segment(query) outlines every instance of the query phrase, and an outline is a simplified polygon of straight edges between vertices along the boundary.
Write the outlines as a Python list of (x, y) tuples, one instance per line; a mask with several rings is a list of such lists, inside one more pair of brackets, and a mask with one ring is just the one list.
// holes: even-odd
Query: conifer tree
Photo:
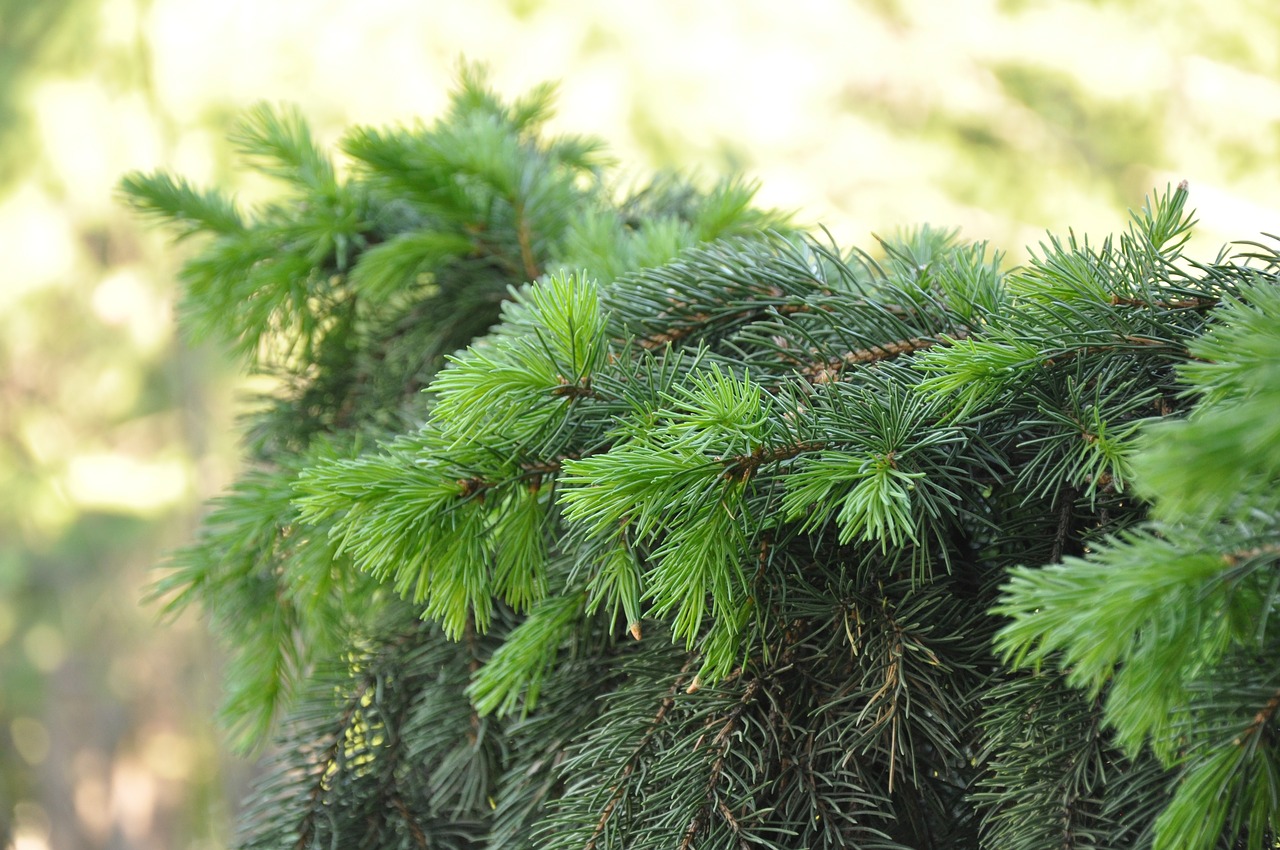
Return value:
[(1280, 254), (1266, 247), (1201, 263), (1182, 256), (1192, 225), (1185, 186), (1156, 195), (1117, 240), (1047, 239), (1026, 267), (1006, 271), (999, 253), (929, 226), (881, 242), (876, 253), (842, 249), (750, 207), (753, 186), (729, 180), (706, 191), (669, 176), (619, 200), (594, 141), (541, 136), (550, 90), (506, 104), (467, 69), (446, 115), (430, 126), (348, 133), (344, 178), (295, 113), (263, 108), (250, 114), (236, 140), (255, 165), (286, 182), (286, 198), (247, 216), (230, 199), (164, 174), (127, 178), (130, 200), (204, 243), (183, 272), (186, 327), (225, 340), (278, 387), (248, 418), (250, 465), (156, 587), (172, 608), (197, 603), (232, 649), (226, 717), (244, 745), (275, 735), (268, 770), (242, 818), (241, 846), (412, 848), (1216, 848), (1273, 846), (1277, 823), (1277, 654), (1268, 623), (1276, 605), (1280, 382)]

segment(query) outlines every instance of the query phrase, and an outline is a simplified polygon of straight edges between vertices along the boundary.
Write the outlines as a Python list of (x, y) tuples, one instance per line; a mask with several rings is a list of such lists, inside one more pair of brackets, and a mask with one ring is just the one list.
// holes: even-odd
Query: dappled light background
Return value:
[(329, 143), (351, 124), (428, 120), (442, 108), (460, 57), (488, 64), (498, 89), (512, 96), (545, 79), (561, 81), (556, 131), (600, 135), (623, 166), (621, 189), (664, 167), (712, 176), (732, 170), (760, 179), (762, 204), (796, 210), (801, 221), (827, 226), (841, 244), (874, 247), (874, 234), (928, 221), (992, 243), (1017, 264), (1048, 229), (1105, 236), (1152, 190), (1187, 178), (1201, 223), (1192, 251), (1210, 260), (1224, 241), (1280, 232), (1280, 10), (1272, 0), (946, 0), (704, 0), (468, 0), (0, 0), (0, 844), (18, 849), (223, 847), (251, 762), (225, 756), (213, 720), (217, 697), (217, 655), (196, 617), (160, 626), (156, 607), (141, 605), (150, 569), (193, 533), (201, 504), (230, 480), (235, 468), (235, 368), (217, 348), (189, 346), (174, 327), (175, 273), (189, 246), (172, 246), (125, 213), (114, 192), (126, 170), (168, 168), (199, 183), (229, 186), (251, 203), (269, 199), (274, 187), (240, 169), (224, 140), (238, 113), (259, 100), (296, 103)]

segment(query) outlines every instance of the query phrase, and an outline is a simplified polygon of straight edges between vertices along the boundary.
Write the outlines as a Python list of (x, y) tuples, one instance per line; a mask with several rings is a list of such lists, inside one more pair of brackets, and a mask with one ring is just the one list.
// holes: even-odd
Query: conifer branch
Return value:
[(1082, 791), (1087, 791), (1075, 776), (1075, 772), (1086, 756), (1099, 742), (1100, 738), (1102, 713), (1100, 700), (1095, 698), (1091, 706), (1089, 725), (1082, 746), (1071, 753), (1062, 771), (1062, 797), (1060, 811), (1060, 817), (1062, 822), (1061, 847), (1068, 850), (1076, 845), (1076, 831), (1073, 827), (1073, 820), (1081, 816), (1077, 806)]
[(1211, 310), (1221, 305), (1221, 299), (1204, 297), (1175, 298), (1167, 300), (1138, 298), (1116, 295), (1112, 295), (1109, 302), (1113, 306), (1125, 306), (1143, 309), (1182, 310)]
[(537, 280), (541, 274), (534, 254), (531, 229), (523, 201), (518, 200), (513, 204), (515, 214), (517, 239), (524, 275), (528, 281)]
[(762, 466), (779, 462), (797, 457), (807, 452), (818, 451), (826, 447), (828, 443), (824, 441), (805, 441), (770, 449), (762, 445), (755, 448), (750, 454), (713, 458), (725, 467), (722, 477), (727, 481), (743, 483), (751, 479)]
[(899, 758), (897, 745), (900, 719), (898, 700), (905, 684), (901, 672), (902, 657), (904, 650), (904, 636), (900, 625), (889, 617), (887, 622), (893, 638), (885, 650), (884, 675), (882, 686), (868, 698), (862, 716), (866, 716), (873, 706), (877, 706), (872, 728), (882, 727), (888, 722), (890, 737), (888, 748), (888, 790), (891, 795), (894, 789), (896, 766)]
[(1044, 360), (1043, 365), (1047, 368), (1053, 368), (1078, 357), (1138, 349), (1164, 348), (1179, 358), (1188, 356), (1186, 346), (1170, 340), (1163, 340), (1137, 335), (1122, 335), (1114, 343), (1106, 345), (1084, 345), (1070, 348)]
[(1074, 505), (1075, 493), (1074, 489), (1068, 486), (1061, 489), (1056, 496), (1060, 502), (1056, 528), (1053, 540), (1053, 546), (1047, 563), (1054, 564), (1061, 562), (1066, 544), (1068, 540), (1074, 514)]
[(389, 802), (400, 815), (403, 823), (407, 825), (416, 846), (424, 850), (429, 850), (430, 844), (421, 826), (409, 809), (400, 793), (394, 792), (388, 798)]
[[(726, 805), (717, 798), (717, 789), (727, 756), (729, 739), (743, 712), (754, 699), (761, 686), (760, 680), (755, 679), (748, 684), (736, 705), (728, 712), (711, 742), (718, 752), (707, 775), (705, 795), (702, 803), (683, 833), (680, 850), (690, 850), (696, 837), (706, 825), (709, 818), (714, 811), (722, 816), (735, 834), (740, 832), (740, 828)], [(700, 737), (694, 745), (695, 751), (702, 746), (705, 737)], [(713, 721), (709, 716), (706, 724), (711, 725)]]
[(1222, 559), (1231, 567), (1235, 567), (1242, 562), (1262, 556), (1280, 557), (1280, 545), (1267, 545), (1265, 546), (1252, 547), (1242, 550), (1224, 554)]
[(1280, 689), (1277, 689), (1259, 711), (1255, 715), (1253, 719), (1241, 734), (1234, 739), (1233, 743), (1237, 746), (1241, 746), (1250, 741), (1263, 730), (1266, 725), (1272, 721), (1280, 707)]
[(679, 316), (680, 323), (663, 332), (646, 335), (635, 339), (635, 344), (646, 350), (657, 350), (706, 333), (711, 323), (729, 324), (744, 323), (778, 315), (790, 315), (813, 311), (815, 306), (799, 302), (777, 304), (761, 302), (748, 302), (740, 306), (715, 313), (700, 311)]
[(557, 376), (560, 385), (551, 390), (551, 395), (556, 397), (572, 399), (589, 398), (595, 400), (605, 400), (606, 398), (591, 387), (590, 375), (584, 375), (575, 382), (571, 382), (563, 376)]
[(666, 694), (661, 701), (658, 710), (649, 723), (647, 731), (632, 751), (625, 762), (621, 773), (613, 788), (611, 796), (603, 808), (594, 829), (582, 850), (595, 850), (598, 839), (607, 826), (618, 804), (626, 794), (626, 785), (637, 766), (642, 755), (659, 732), (662, 722), (675, 704), (676, 695), (694, 662), (695, 655), (689, 654)]
[(346, 736), (359, 712), (365, 696), (373, 685), (372, 679), (365, 679), (353, 694), (348, 697), (345, 707), (335, 723), (327, 745), (313, 765), (311, 786), (302, 820), (298, 828), (298, 838), (294, 845), (294, 850), (307, 850), (311, 845), (317, 819), (322, 815), (324, 807), (323, 796), (332, 789), (332, 771), (340, 769), (338, 756), (346, 742)]
[[(125, 182), (136, 209), (210, 242), (182, 271), (187, 328), (230, 338), (250, 368), (279, 377), (280, 389), (255, 417), (249, 449), (262, 471), (245, 475), (162, 586), (176, 606), (196, 602), (233, 644), (234, 719), (267, 721), (290, 693), (301, 693), (270, 780), (251, 809), (248, 847), (352, 845), (596, 850), (618, 838), (632, 850), (696, 845), (1038, 850), (1066, 846), (1130, 847), (1151, 836), (1193, 850), (1273, 835), (1274, 770), (1260, 742), (1280, 714), (1271, 668), (1280, 483), (1280, 275), (1274, 250), (1201, 265), (1181, 257), (1191, 229), (1185, 185), (1154, 197), (1118, 239), (1050, 238), (1027, 268), (1004, 272), (999, 255), (928, 226), (880, 242), (880, 259), (805, 238), (775, 214), (750, 210), (752, 186), (728, 180), (708, 191), (665, 177), (618, 204), (589, 140), (540, 138), (549, 90), (508, 104), (467, 67), (445, 117), (411, 129), (351, 131), (341, 145), (356, 167), (339, 172), (296, 112), (259, 108), (239, 130), (240, 148), (289, 188), (284, 199), (243, 216), (229, 198), (163, 175)], [(440, 624), (405, 638), (404, 626), (421, 616)]]
[[(912, 354), (918, 351), (926, 350), (940, 344), (949, 344), (949, 340), (941, 340), (937, 338), (919, 337), (875, 345), (871, 347), (848, 352), (838, 358), (828, 360), (822, 363), (809, 365), (801, 370), (801, 374), (811, 383), (820, 384), (838, 381), (842, 373), (849, 367), (890, 360), (906, 354)], [(969, 335), (965, 330), (957, 330), (949, 335), (950, 340), (963, 339)]]

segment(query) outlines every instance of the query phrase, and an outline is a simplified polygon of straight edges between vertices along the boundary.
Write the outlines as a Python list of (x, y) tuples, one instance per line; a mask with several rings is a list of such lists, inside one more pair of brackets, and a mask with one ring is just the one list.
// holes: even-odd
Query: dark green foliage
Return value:
[[(617, 204), (608, 199), (591, 142), (537, 138), (547, 92), (504, 106), (469, 72), (448, 116), (429, 129), (352, 132), (345, 143), (357, 176), (341, 184), (297, 118), (261, 110), (246, 123), (241, 143), (297, 194), (244, 225), (227, 203), (162, 175), (129, 183), (137, 205), (177, 220), (180, 232), (214, 234), (186, 274), (192, 323), (222, 332), (288, 380), (253, 432), (264, 467), (238, 483), (159, 590), (202, 604), (245, 659), (232, 678), (233, 716), (258, 736), (296, 689), (282, 747), (246, 826), (245, 846), (645, 848), (740, 847), (994, 848), (1263, 847), (1276, 830), (1276, 655), (1267, 626), (1277, 595), (1275, 538), (1280, 305), (1272, 253), (1196, 265), (1180, 255), (1190, 229), (1185, 187), (1157, 196), (1118, 240), (1049, 239), (1029, 266), (1008, 273), (986, 248), (929, 227), (881, 243), (879, 259), (780, 229), (782, 220), (749, 210), (751, 187), (731, 181), (705, 193), (670, 177)], [(492, 330), (439, 368), (448, 350), (492, 324)]]
[(472, 847), (485, 835), (485, 823), (475, 814), (485, 808), (487, 788), (501, 759), (501, 743), (490, 720), (473, 722), (463, 693), (478, 647), (439, 640), (438, 631), (421, 624), (400, 626), (401, 631), (379, 634), (371, 644), (349, 647), (338, 662), (327, 662), (311, 674), (309, 699), (292, 714), (285, 734), (243, 816), (246, 848), (336, 846), (357, 848)]

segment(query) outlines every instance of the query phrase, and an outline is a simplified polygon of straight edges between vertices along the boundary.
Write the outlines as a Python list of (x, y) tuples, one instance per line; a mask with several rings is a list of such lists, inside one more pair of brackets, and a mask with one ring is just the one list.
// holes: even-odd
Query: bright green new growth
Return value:
[(341, 145), (354, 166), (343, 182), (296, 115), (255, 111), (238, 138), (248, 155), (290, 187), (287, 200), (243, 219), (230, 201), (162, 174), (126, 182), (135, 205), (209, 241), (184, 274), (189, 325), (227, 340), (282, 382), (251, 423), (256, 461), (156, 589), (176, 606), (198, 602), (238, 654), (228, 711), (248, 740), (282, 716), (283, 741), (245, 824), (243, 847), (845, 848), (1271, 847), (1277, 829), (1275, 637), (1280, 395), (1280, 265), (1274, 252), (1197, 264), (1181, 256), (1191, 225), (1184, 186), (1156, 197), (1118, 240), (1049, 239), (1028, 267), (1005, 272), (989, 250), (928, 226), (880, 244), (880, 258), (827, 246), (750, 207), (751, 185), (728, 180), (705, 193), (671, 176), (615, 201), (594, 142), (539, 137), (549, 90), (505, 105), (468, 70), (448, 114), (429, 128), (353, 131)]

